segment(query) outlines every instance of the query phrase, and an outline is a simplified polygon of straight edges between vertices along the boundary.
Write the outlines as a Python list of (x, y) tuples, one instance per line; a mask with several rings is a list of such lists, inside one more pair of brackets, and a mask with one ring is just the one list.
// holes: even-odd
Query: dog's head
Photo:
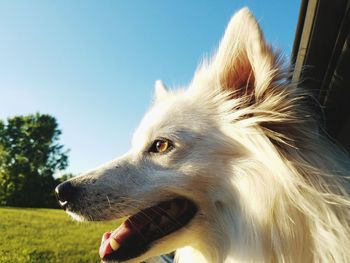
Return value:
[[(197, 71), (187, 90), (169, 91), (161, 81), (156, 82), (154, 104), (142, 121), (133, 138), (132, 149), (125, 155), (95, 170), (61, 184), (56, 190), (61, 204), (72, 217), (81, 220), (109, 220), (129, 217), (120, 227), (111, 233), (105, 233), (100, 250), (101, 257), (106, 261), (121, 261), (140, 262), (150, 257), (166, 253), (189, 245), (203, 251), (213, 251), (212, 247), (220, 246), (224, 248), (231, 246), (229, 236), (238, 235), (241, 226), (245, 224), (242, 213), (247, 213), (247, 206), (242, 209), (242, 200), (249, 197), (257, 188), (250, 186), (250, 181), (243, 177), (243, 169), (258, 169), (256, 165), (251, 165), (259, 158), (254, 151), (256, 137), (263, 138), (259, 143), (269, 143), (272, 139), (282, 144), (284, 139), (279, 131), (281, 127), (272, 125), (281, 121), (291, 109), (289, 104), (283, 104), (288, 94), (281, 89), (282, 80), (277, 57), (265, 42), (260, 28), (248, 9), (242, 9), (232, 18), (216, 53), (211, 60), (203, 63)], [(260, 208), (253, 204), (249, 209), (260, 212)], [(229, 233), (225, 231), (227, 223), (231, 225)], [(209, 255), (218, 259), (222, 255)]]

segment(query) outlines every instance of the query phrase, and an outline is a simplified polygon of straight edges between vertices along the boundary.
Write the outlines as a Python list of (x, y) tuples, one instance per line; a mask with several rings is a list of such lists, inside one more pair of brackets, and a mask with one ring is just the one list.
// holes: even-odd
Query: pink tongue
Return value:
[(113, 252), (113, 250), (110, 244), (110, 239), (112, 239), (112, 238), (120, 245), (125, 238), (132, 233), (132, 229), (131, 229), (128, 221), (127, 221), (122, 224), (115, 230), (112, 232), (108, 232), (104, 233), (99, 250), (99, 254), (102, 259), (109, 254)]

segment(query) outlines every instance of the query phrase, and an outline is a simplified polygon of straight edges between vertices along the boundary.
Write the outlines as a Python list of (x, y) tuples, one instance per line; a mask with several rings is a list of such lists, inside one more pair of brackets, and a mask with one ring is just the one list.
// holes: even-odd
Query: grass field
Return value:
[(105, 231), (117, 228), (118, 222), (100, 223), (80, 223), (72, 221), (62, 210), (48, 209), (36, 209), (8, 208), (0, 207), (0, 263), (45, 262), (65, 262), (69, 263), (82, 262), (100, 262), (98, 254), (98, 250), (102, 235)]

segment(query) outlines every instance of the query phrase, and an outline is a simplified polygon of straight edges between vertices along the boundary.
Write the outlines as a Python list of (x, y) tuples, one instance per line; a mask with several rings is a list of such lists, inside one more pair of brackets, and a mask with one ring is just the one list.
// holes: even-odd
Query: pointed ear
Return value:
[(266, 44), (262, 33), (260, 27), (248, 8), (243, 8), (234, 15), (229, 23), (222, 40), (210, 66), (211, 69), (219, 81), (221, 89), (226, 90), (237, 96), (242, 96), (247, 95), (254, 97), (262, 95), (273, 79), (272, 78), (277, 67), (277, 60), (269, 45)]
[(165, 85), (161, 80), (157, 80), (155, 83), (155, 99), (158, 100), (165, 97), (168, 93), (167, 89)]

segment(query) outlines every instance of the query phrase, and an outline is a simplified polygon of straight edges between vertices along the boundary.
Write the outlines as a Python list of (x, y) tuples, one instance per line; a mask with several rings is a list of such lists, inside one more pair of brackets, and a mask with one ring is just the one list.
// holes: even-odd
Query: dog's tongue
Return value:
[(168, 207), (159, 208), (153, 207), (144, 210), (141, 212), (129, 217), (129, 218), (116, 229), (112, 232), (107, 232), (103, 235), (101, 243), (99, 250), (99, 254), (102, 259), (109, 255), (114, 251), (118, 250), (120, 246), (124, 245), (129, 242), (131, 237), (135, 237), (138, 236), (143, 237), (141, 233), (147, 230), (155, 219), (159, 218), (160, 221), (163, 211)]
[(128, 236), (133, 232), (128, 221), (125, 221), (125, 222), (112, 232), (108, 232), (104, 233), (99, 250), (99, 254), (102, 260), (105, 256), (106, 256), (112, 252), (117, 250), (124, 239)]

